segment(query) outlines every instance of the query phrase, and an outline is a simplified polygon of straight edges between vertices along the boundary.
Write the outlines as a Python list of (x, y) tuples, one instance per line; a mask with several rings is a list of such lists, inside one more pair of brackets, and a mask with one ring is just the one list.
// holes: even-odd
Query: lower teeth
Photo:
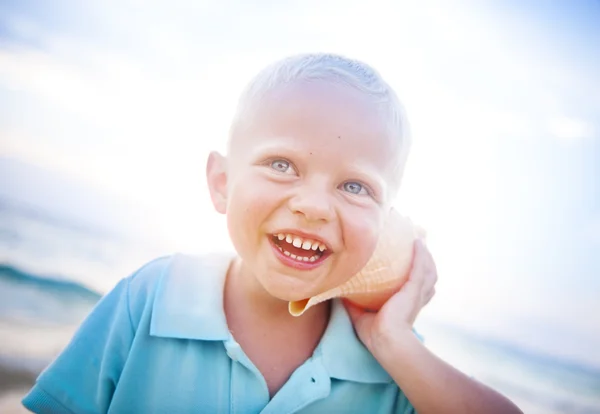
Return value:
[(313, 262), (317, 260), (320, 256), (318, 255), (314, 255), (310, 257), (308, 257), (298, 256), (287, 251), (280, 247), (278, 247), (280, 251), (284, 253), (287, 256), (295, 260), (302, 262)]

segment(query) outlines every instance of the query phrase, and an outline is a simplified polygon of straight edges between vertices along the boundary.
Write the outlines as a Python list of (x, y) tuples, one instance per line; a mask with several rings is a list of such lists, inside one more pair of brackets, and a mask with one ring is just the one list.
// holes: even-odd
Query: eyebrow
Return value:
[[(301, 150), (301, 146), (293, 144), (294, 140), (290, 137), (276, 137), (277, 142), (269, 143), (263, 145), (259, 145), (253, 150), (249, 152), (253, 155), (259, 155), (263, 153), (276, 152), (282, 152), (297, 151)], [(282, 141), (289, 141), (289, 145), (282, 145)]]

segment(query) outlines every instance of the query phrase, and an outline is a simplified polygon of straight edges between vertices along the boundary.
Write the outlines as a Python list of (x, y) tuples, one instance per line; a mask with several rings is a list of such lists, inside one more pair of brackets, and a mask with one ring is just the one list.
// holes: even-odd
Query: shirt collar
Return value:
[(150, 329), (150, 335), (154, 336), (187, 339), (206, 340), (225, 340), (230, 337), (223, 306), (223, 289), (225, 278), (233, 256), (228, 254), (204, 256), (200, 257), (178, 254), (173, 256), (170, 264), (161, 278), (157, 287), (153, 305)]
[[(177, 254), (173, 257), (169, 266), (158, 285), (153, 305), (150, 332), (152, 336), (213, 341), (231, 339), (223, 307), (223, 290), (225, 278), (234, 255), (226, 254), (197, 257)], [(315, 352), (315, 358), (321, 358), (325, 368), (332, 378), (367, 383), (391, 383), (391, 378), (357, 337), (348, 314), (341, 301), (336, 299), (332, 301), (330, 320), (323, 336)]]

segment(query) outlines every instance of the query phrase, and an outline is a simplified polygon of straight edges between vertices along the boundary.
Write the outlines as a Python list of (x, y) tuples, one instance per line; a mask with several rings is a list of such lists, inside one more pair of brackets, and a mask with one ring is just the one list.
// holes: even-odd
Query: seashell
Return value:
[(401, 288), (408, 278), (412, 264), (415, 238), (425, 238), (425, 230), (413, 224), (411, 220), (393, 209), (390, 214), (373, 254), (363, 269), (343, 284), (308, 299), (289, 302), (289, 313), (294, 316), (300, 316), (308, 309), (317, 304), (336, 297), (344, 297), (354, 304), (364, 309), (375, 311), (379, 310), (387, 300)]

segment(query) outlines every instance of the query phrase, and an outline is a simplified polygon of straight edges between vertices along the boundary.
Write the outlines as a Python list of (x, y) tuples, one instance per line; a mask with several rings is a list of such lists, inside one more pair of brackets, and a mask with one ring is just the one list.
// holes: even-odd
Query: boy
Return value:
[(23, 404), (34, 412), (71, 413), (369, 413), (520, 412), (508, 400), (465, 376), (431, 355), (415, 336), (411, 327), (421, 307), (431, 299), (437, 276), (433, 260), (421, 242), (416, 243), (412, 274), (407, 284), (376, 313), (367, 313), (339, 300), (328, 301), (295, 318), (288, 313), (288, 301), (307, 298), (344, 282), (367, 264), (399, 186), (409, 147), (405, 118), (395, 94), (373, 69), (362, 63), (334, 55), (299, 55), (278, 62), (260, 72), (243, 95), (231, 129), (226, 157), (211, 152), (207, 166), (207, 182), (216, 212), (226, 214), (229, 234), (235, 248), (235, 256), (194, 258), (180, 255), (158, 259), (122, 281), (96, 306), (65, 350), (41, 376)]

